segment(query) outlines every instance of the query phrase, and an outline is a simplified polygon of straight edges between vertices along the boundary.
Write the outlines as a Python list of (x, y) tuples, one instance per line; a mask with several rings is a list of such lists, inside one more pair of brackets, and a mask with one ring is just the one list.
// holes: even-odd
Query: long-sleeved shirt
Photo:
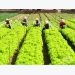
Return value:
[(10, 24), (10, 22), (8, 21), (6, 21), (6, 24)]
[(32, 23), (36, 26), (40, 26), (40, 21), (35, 21)]
[(28, 22), (27, 19), (24, 19), (23, 22)]
[(47, 30), (50, 26), (50, 24), (45, 24), (45, 28), (47, 28)]
[(65, 22), (60, 22), (60, 27), (66, 24)]

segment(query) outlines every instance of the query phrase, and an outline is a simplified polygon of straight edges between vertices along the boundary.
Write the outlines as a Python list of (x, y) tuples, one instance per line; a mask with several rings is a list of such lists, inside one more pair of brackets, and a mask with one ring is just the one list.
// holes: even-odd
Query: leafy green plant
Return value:
[(28, 65), (43, 65), (44, 63), (42, 50), (44, 50), (42, 48), (43, 44), (41, 35), (42, 33), (41, 32), (41, 28), (39, 27), (32, 27), (28, 32), (23, 44), (23, 45), (17, 58), (17, 60), (15, 64), (19, 65), (19, 64), (23, 65), (21, 64)]
[[(9, 58), (12, 57), (14, 52), (17, 48), (20, 42), (20, 43), (25, 33), (26, 33), (26, 27), (23, 26), (18, 26), (16, 28), (10, 30), (8, 28), (6, 29), (6, 28), (3, 28), (2, 30), (5, 29), (5, 31), (3, 33), (1, 33), (2, 35), (0, 35), (1, 38), (0, 38), (0, 54), (2, 55), (0, 56), (0, 62), (2, 62), (0, 63), (0, 66), (1, 64), (8, 64), (9, 61)], [(9, 57), (9, 50), (10, 50), (10, 57)], [(4, 36), (4, 34), (6, 34), (6, 36)], [(3, 35), (4, 37), (2, 38)], [(7, 33), (9, 31), (9, 33)], [(16, 24), (15, 24), (16, 25)], [(5, 32), (6, 31), (6, 32)], [(7, 34), (6, 33), (7, 33)]]
[(49, 57), (50, 55), (51, 64), (54, 65), (67, 65), (70, 64), (68, 65), (75, 64), (75, 54), (73, 50), (72, 50), (70, 46), (68, 46), (67, 41), (63, 38), (61, 34), (58, 30), (54, 28), (55, 29), (49, 28), (51, 29), (46, 29), (44, 32), (45, 36), (45, 40), (47, 44), (49, 52), (48, 50)]

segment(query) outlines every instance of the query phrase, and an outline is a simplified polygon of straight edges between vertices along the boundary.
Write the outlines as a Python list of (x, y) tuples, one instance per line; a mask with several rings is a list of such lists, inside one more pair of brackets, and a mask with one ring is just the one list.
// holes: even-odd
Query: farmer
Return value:
[(10, 20), (7, 18), (5, 22), (6, 22), (6, 26), (11, 29)]
[(47, 19), (44, 23), (44, 27), (43, 30), (48, 29), (49, 29), (50, 25)]
[(60, 28), (63, 28), (65, 26), (63, 25), (67, 25), (66, 24), (63, 18), (61, 18), (60, 24)]
[(34, 23), (34, 26), (40, 26), (40, 22), (38, 18), (37, 17)]
[(27, 17), (24, 17), (22, 24), (23, 25), (27, 26), (28, 22)]

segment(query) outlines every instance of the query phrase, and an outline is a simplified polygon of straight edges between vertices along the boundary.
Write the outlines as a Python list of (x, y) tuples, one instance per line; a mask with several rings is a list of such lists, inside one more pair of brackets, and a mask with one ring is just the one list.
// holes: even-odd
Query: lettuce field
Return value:
[[(10, 16), (10, 12), (9, 15), (5, 15), (6, 13), (4, 14), (0, 14), (1, 18), (0, 16), (0, 65), (75, 65), (75, 14), (61, 13), (47, 13), (31, 14), (19, 14), (15, 13)], [(65, 18), (64, 19), (66, 23), (66, 25), (62, 30), (59, 26), (60, 20), (61, 18)], [(48, 20), (50, 24), (51, 25), (49, 29), (42, 30), (44, 26), (44, 21), (47, 20)], [(37, 27), (33, 25), (33, 21), (37, 18), (39, 18), (41, 25), (40, 27)], [(10, 29), (5, 26), (5, 19), (8, 18), (10, 19), (11, 26), (12, 28)], [(23, 19), (26, 16), (28, 20), (28, 25), (27, 27), (22, 25), (21, 23)]]

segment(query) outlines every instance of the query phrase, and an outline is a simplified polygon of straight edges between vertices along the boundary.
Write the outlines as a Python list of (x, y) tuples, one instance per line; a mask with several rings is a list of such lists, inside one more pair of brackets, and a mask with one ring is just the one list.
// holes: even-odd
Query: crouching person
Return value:
[(35, 22), (32, 24), (35, 26), (39, 26), (40, 28), (40, 22), (38, 18), (36, 18)]
[(60, 24), (60, 28), (65, 28), (63, 27), (67, 25), (66, 24), (63, 18), (61, 18)]
[(5, 22), (6, 22), (6, 26), (11, 29), (10, 20), (7, 18)]
[(47, 19), (44, 23), (44, 27), (43, 30), (51, 28), (50, 27), (50, 25)]
[(22, 25), (27, 26), (28, 24), (28, 22), (27, 17), (24, 17), (22, 24)]

